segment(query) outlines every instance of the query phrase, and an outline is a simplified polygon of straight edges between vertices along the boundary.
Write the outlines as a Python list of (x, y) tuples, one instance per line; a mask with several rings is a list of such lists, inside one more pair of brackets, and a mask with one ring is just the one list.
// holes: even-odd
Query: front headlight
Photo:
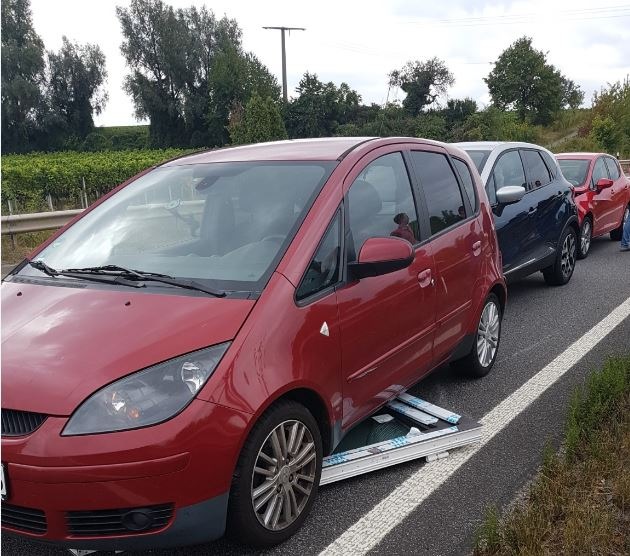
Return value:
[(70, 418), (62, 433), (64, 436), (111, 432), (133, 429), (156, 424), (174, 417), (188, 405), (203, 386), (215, 369), (231, 342), (228, 342), (187, 354), (129, 375), (97, 391), (81, 404)]

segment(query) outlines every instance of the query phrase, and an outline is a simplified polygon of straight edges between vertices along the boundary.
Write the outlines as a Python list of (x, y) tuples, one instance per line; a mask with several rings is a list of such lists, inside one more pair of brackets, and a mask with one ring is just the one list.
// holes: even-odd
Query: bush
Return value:
[(80, 192), (82, 188), (82, 179), (85, 179), (86, 191), (90, 199), (94, 199), (110, 190), (125, 180), (148, 167), (187, 152), (176, 148), (162, 150), (141, 150), (114, 152), (74, 152), (36, 153), (17, 155), (2, 155), (2, 201), (9, 199), (16, 201), (20, 212), (30, 212), (46, 209), (45, 197), (49, 194), (55, 199), (67, 201), (70, 206), (80, 206)]

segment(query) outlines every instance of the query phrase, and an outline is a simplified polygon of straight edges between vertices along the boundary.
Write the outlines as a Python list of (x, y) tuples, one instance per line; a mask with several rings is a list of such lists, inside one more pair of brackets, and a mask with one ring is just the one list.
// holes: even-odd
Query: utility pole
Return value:
[(279, 30), (281, 31), (281, 38), (282, 60), (282, 74), (283, 96), (285, 103), (288, 99), (287, 90), (286, 59), (285, 36), (285, 31), (298, 30), (306, 31), (305, 28), (290, 27), (278, 26), (265, 26), (264, 29)]

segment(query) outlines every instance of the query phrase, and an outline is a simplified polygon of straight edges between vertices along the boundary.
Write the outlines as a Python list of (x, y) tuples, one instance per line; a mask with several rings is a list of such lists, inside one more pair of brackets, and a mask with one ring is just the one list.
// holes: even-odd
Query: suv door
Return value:
[(527, 178), (527, 196), (530, 207), (535, 207), (535, 211), (529, 210), (534, 222), (538, 243), (532, 251), (532, 258), (541, 263), (547, 259), (552, 263), (559, 240), (565, 225), (568, 215), (564, 209), (567, 195), (571, 195), (571, 190), (564, 182), (555, 168), (548, 168), (543, 158), (542, 152), (535, 149), (521, 149), (521, 154)]
[(463, 338), (471, 319), (473, 292), (480, 274), (483, 233), (479, 221), (475, 218), (476, 198), (470, 199), (470, 194), (464, 188), (445, 151), (438, 148), (411, 151), (410, 155), (423, 200), (424, 222), (426, 226), (435, 266), (436, 326), (434, 342), (434, 357), (437, 363), (447, 357)]
[(528, 262), (532, 261), (535, 248), (540, 243), (533, 215), (537, 210), (532, 198), (526, 194), (521, 201), (508, 205), (496, 205), (496, 191), (505, 186), (521, 186), (527, 188), (526, 178), (521, 158), (518, 149), (511, 149), (500, 154), (488, 179), (486, 189), (492, 193), (490, 197), (493, 208), (496, 229), (503, 260), (503, 270), (506, 275), (526, 266)]
[(347, 262), (355, 261), (363, 243), (370, 237), (395, 236), (412, 239), (415, 246), (415, 260), (408, 268), (385, 275), (358, 280), (349, 275), (337, 292), (342, 340), (342, 371), (345, 378), (343, 428), (348, 427), (370, 413), (392, 396), (394, 391), (402, 391), (421, 378), (432, 366), (432, 348), (434, 331), (435, 295), (433, 284), (434, 269), (430, 245), (420, 245), (421, 236), (417, 210), (406, 166), (401, 152), (390, 147), (377, 149), (363, 158), (344, 181), (345, 205), (345, 227), (344, 246)]

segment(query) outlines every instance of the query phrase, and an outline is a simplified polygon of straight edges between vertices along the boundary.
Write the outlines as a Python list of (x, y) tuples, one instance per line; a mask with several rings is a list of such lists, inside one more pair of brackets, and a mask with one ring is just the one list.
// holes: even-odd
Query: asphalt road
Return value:
[[(608, 355), (630, 353), (630, 317), (626, 319), (573, 366), (566, 374), (470, 459), (397, 525), (370, 552), (374, 554), (460, 555), (470, 553), (475, 533), (489, 506), (504, 508), (536, 473), (545, 445), (560, 446), (567, 405), (572, 389), (583, 380), (590, 370), (600, 367)], [(630, 296), (630, 253), (620, 253), (618, 243), (605, 239), (594, 240), (589, 258), (579, 262), (572, 280), (567, 286), (556, 288), (547, 287), (539, 273), (511, 286), (497, 365), (490, 375), (480, 380), (461, 379), (450, 367), (442, 368), (414, 387), (411, 391), (442, 406), (478, 420), (575, 342)], [(443, 465), (440, 461), (428, 464), (415, 461), (322, 488), (312, 513), (302, 530), (286, 543), (264, 554), (318, 554), (371, 510), (405, 480), (424, 467)], [(225, 540), (212, 544), (169, 551), (155, 551), (140, 553), (154, 556), (218, 554), (227, 555), (257, 554)], [(4, 555), (61, 555), (67, 552), (3, 534), (1, 548)], [(356, 553), (349, 547), (347, 554)]]

